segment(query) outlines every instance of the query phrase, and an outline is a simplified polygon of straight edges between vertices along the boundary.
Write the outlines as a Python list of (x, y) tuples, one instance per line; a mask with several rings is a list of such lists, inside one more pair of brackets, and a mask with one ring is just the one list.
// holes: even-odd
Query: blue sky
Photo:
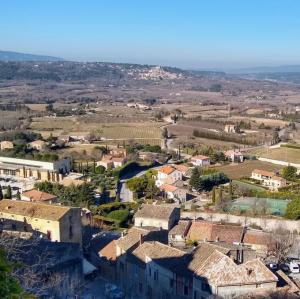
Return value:
[(172, 65), (189, 68), (228, 68), (263, 65), (300, 64), (300, 1), (294, 0), (129, 0), (0, 0), (0, 49), (39, 54), (53, 55), (73, 60), (127, 62)]

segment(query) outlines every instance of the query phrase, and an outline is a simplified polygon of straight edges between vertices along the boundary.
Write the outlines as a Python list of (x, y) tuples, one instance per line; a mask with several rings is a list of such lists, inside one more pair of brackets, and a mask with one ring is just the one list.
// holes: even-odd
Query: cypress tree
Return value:
[(12, 197), (12, 192), (11, 187), (12, 186), (8, 185), (6, 193), (6, 199), (11, 199)]

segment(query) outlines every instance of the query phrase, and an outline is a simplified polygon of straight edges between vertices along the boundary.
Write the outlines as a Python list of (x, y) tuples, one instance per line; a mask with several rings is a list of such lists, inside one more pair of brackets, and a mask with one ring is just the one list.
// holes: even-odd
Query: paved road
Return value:
[(120, 188), (120, 201), (123, 202), (132, 202), (133, 200), (133, 192), (131, 191), (127, 188), (126, 181), (122, 181), (124, 182), (120, 182), (121, 187)]
[(127, 188), (126, 184), (127, 180), (128, 180), (134, 177), (140, 177), (144, 175), (149, 169), (156, 169), (160, 167), (162, 165), (158, 166), (144, 170), (126, 175), (126, 178), (123, 179), (119, 181), (118, 189), (118, 193), (120, 196), (120, 201), (123, 202), (129, 202), (133, 201), (133, 193)]

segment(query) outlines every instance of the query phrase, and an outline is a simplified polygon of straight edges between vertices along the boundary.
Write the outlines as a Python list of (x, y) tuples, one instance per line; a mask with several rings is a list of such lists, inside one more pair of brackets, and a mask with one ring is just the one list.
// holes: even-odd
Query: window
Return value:
[(194, 291), (193, 298), (194, 299), (198, 299), (197, 292), (198, 291)]
[(123, 273), (124, 271), (124, 263), (122, 262), (120, 262), (120, 268)]
[(73, 230), (72, 225), (70, 225), (69, 230), (69, 239), (72, 239), (73, 237)]
[(151, 268), (149, 266), (149, 272), (148, 270), (149, 273), (150, 278), (151, 276)]
[(141, 294), (143, 290), (143, 286), (142, 283), (139, 283), (139, 291)]
[(157, 269), (154, 273), (154, 280), (157, 281), (158, 279), (158, 271)]
[(171, 288), (174, 286), (174, 280), (172, 279), (170, 279), (169, 284)]
[(150, 299), (152, 296), (152, 290), (151, 286), (148, 286), (147, 290), (147, 294)]
[(184, 288), (184, 295), (187, 296), (188, 296), (189, 292), (189, 290), (188, 285), (185, 285)]

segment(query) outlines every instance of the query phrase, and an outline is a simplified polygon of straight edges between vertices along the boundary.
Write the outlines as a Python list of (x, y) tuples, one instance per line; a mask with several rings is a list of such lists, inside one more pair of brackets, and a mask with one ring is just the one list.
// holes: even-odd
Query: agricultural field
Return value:
[(134, 140), (140, 143), (147, 144), (161, 144), (161, 130), (160, 128), (164, 123), (145, 121), (146, 122), (130, 123), (121, 122), (117, 123), (112, 122), (110, 123), (101, 123), (96, 121), (92, 121), (86, 117), (72, 117), (55, 117), (35, 118), (31, 124), (31, 129), (41, 133), (44, 137), (48, 137), (51, 133), (54, 136), (58, 136), (63, 134), (80, 135), (94, 133), (100, 136), (105, 141), (117, 141), (121, 142), (123, 141)]
[(291, 163), (300, 163), (300, 149), (291, 148), (285, 147), (281, 147), (277, 148), (269, 149), (271, 148), (265, 148), (253, 151), (251, 153), (259, 156), (259, 157), (283, 161)]
[(278, 119), (262, 118), (254, 117), (248, 116), (250, 117), (244, 116), (233, 116), (229, 118), (226, 120), (233, 121), (240, 121), (242, 120), (247, 122), (250, 121), (257, 123), (258, 125), (263, 123), (267, 126), (274, 127), (279, 127), (281, 128), (286, 126), (290, 123), (287, 121), (286, 121)]
[(25, 106), (26, 106), (30, 109), (34, 111), (38, 111), (41, 112), (46, 111), (47, 104), (25, 104)]
[(246, 160), (245, 162), (237, 164), (230, 164), (219, 166), (214, 166), (213, 168), (217, 169), (218, 171), (223, 172), (231, 179), (239, 179), (245, 177), (250, 177), (253, 170), (256, 169), (262, 169), (268, 171), (277, 171), (283, 168), (283, 166), (273, 164), (257, 160)]

